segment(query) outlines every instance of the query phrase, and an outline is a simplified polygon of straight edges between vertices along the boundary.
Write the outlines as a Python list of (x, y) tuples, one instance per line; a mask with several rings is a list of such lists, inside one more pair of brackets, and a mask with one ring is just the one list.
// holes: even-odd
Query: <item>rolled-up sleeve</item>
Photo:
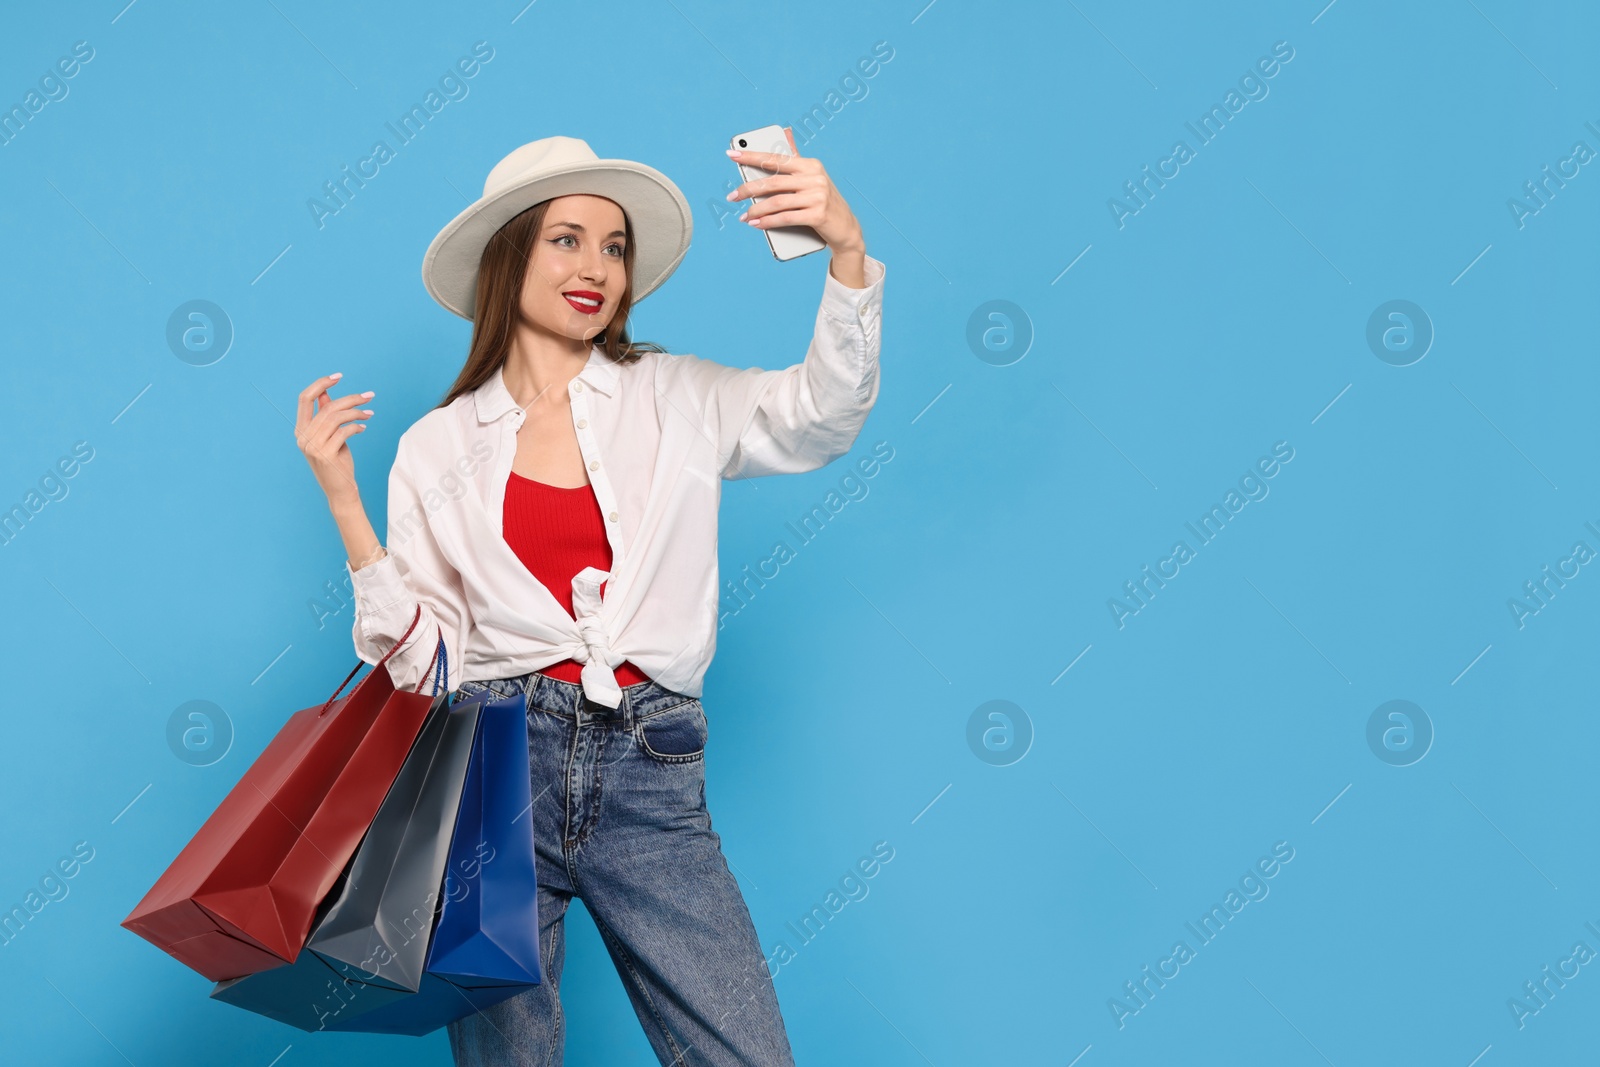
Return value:
[(803, 362), (777, 370), (725, 368), (714, 380), (708, 411), (724, 462), (721, 477), (731, 479), (815, 470), (844, 454), (853, 444), (878, 396), (882, 291), (885, 268), (879, 260), (865, 256), (866, 287), (857, 289), (845, 285), (827, 271), (813, 336)]
[(444, 688), (452, 689), (458, 676), (468, 609), (461, 575), (445, 558), (427, 522), (427, 512), (409, 474), (405, 438), (403, 434), (389, 478), (386, 556), (350, 574), (357, 605), (352, 639), (360, 659), (374, 665), (405, 635), (421, 605), (421, 616), (404, 643), (385, 663), (394, 685), (401, 690), (433, 692), (433, 661), (442, 630), (447, 656)]

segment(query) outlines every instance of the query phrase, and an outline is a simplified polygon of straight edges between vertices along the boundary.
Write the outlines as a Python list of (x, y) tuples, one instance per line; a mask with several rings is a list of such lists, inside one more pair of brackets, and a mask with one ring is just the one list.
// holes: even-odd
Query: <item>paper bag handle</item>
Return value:
[[(441, 682), (439, 675), (446, 668), (440, 653), (448, 653), (440, 627), (438, 642), (428, 668), (423, 674), (424, 682), (429, 672), (434, 673), (434, 692), (437, 696)], [(374, 670), (384, 666), (385, 662), (404, 644), (421, 617), (422, 608), (419, 603), (411, 623), (395, 644), (374, 666)], [(358, 659), (358, 663), (328, 699), (319, 712), (319, 717), (323, 715), (364, 665), (364, 661)], [(422, 692), (422, 683), (419, 683), (417, 692)], [(435, 670), (436, 663), (439, 669)]]

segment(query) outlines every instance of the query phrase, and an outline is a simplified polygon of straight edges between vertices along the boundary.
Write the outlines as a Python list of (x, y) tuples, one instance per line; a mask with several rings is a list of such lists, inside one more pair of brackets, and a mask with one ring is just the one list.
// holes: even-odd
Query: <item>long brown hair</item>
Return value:
[[(442, 407), (485, 383), (505, 364), (518, 323), (520, 298), (529, 267), (533, 243), (540, 231), (551, 200), (546, 200), (517, 214), (495, 233), (483, 252), (478, 269), (473, 332), (468, 354), (459, 375), (437, 406)], [(625, 215), (624, 267), (626, 280), (618, 308), (597, 344), (614, 364), (625, 365), (638, 362), (644, 352), (666, 352), (664, 348), (650, 342), (635, 342), (628, 339), (627, 324), (633, 302), (634, 240), (631, 222)]]

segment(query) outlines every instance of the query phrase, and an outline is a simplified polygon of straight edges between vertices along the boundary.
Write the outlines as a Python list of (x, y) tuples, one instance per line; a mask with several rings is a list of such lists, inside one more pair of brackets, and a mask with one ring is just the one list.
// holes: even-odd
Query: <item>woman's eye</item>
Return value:
[[(607, 250), (612, 252), (616, 256), (620, 258), (624, 256), (625, 252), (624, 246), (616, 243), (607, 246)], [(552, 239), (552, 243), (560, 243), (566, 241), (576, 242), (576, 237), (571, 234), (564, 234)], [(565, 247), (573, 247), (569, 245)]]

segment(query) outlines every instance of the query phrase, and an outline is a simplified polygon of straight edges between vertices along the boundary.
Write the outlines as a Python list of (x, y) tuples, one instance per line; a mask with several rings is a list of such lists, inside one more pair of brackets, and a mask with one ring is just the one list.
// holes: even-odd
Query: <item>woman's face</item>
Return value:
[(597, 195), (576, 194), (554, 198), (546, 211), (540, 234), (536, 235), (520, 299), (520, 309), (524, 320), (562, 337), (585, 342), (603, 331), (616, 312), (626, 283), (624, 259), (625, 239), (625, 214), (615, 202)]

